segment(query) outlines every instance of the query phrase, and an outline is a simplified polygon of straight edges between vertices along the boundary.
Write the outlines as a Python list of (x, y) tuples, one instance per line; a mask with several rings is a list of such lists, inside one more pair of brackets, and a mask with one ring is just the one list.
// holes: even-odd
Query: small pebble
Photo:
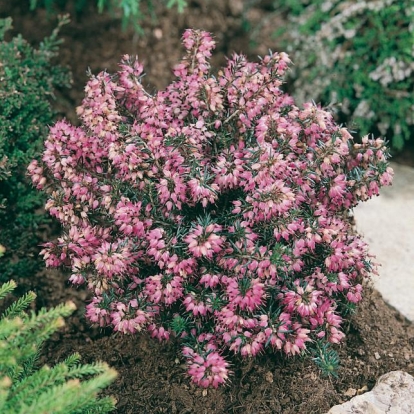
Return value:
[(156, 39), (161, 39), (163, 37), (163, 33), (161, 29), (160, 28), (156, 28), (153, 30), (153, 34)]
[(273, 376), (272, 372), (268, 371), (269, 372), (266, 372), (265, 376), (265, 380), (270, 383), (273, 383)]
[(379, 353), (377, 352), (375, 352), (374, 357), (375, 355), (375, 359), (379, 360), (381, 357)]
[(344, 392), (344, 396), (345, 395), (349, 397), (353, 397), (357, 392), (357, 390), (353, 388), (348, 388), (348, 390)]
[(365, 384), (363, 387), (357, 390), (357, 395), (360, 395), (366, 392), (367, 390), (368, 392), (368, 388)]

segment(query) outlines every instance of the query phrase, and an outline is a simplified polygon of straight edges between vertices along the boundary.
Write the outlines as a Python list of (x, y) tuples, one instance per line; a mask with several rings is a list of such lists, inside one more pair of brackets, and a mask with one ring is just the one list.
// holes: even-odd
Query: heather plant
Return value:
[[(38, 369), (37, 364), (41, 345), (59, 328), (64, 325), (63, 317), (69, 316), (76, 307), (73, 303), (63, 304), (49, 310), (42, 309), (38, 314), (24, 312), (37, 296), (33, 292), (29, 292), (10, 305), (2, 314), (0, 321), (0, 411), (5, 414), (29, 413), (34, 414), (52, 413), (56, 414), (107, 413), (114, 409), (115, 402), (111, 397), (97, 398), (98, 393), (112, 382), (116, 376), (116, 372), (104, 363), (80, 364), (80, 354), (73, 354), (53, 367), (45, 365)], [(0, 300), (15, 289), (16, 285), (14, 281), (10, 281), (0, 286)]]
[(364, 137), (361, 143), (355, 143), (348, 130), (335, 124), (331, 113), (308, 102), (301, 110), (280, 87), (290, 61), (285, 53), (270, 53), (255, 64), (236, 54), (215, 75), (211, 75), (209, 62), (215, 43), (207, 32), (187, 30), (182, 37), (186, 55), (174, 69), (176, 80), (153, 96), (142, 86), (143, 67), (137, 59), (124, 56), (117, 74), (102, 73), (92, 76), (85, 89), (86, 96), (78, 110), (81, 127), (61, 120), (51, 128), (41, 160), (34, 160), (28, 168), (34, 185), (49, 195), (45, 209), (62, 224), (61, 238), (45, 244), (42, 254), (48, 267), (63, 266), (71, 270), (70, 281), (76, 285), (86, 284), (94, 296), (86, 311), (88, 319), (99, 326), (112, 326), (115, 331), (132, 334), (146, 330), (159, 341), (179, 337), (192, 381), (203, 387), (216, 387), (226, 382), (229, 375), (229, 357), (232, 353), (249, 358), (267, 350), (280, 351), (289, 356), (308, 353), (325, 372), (332, 372), (339, 362), (330, 344), (338, 344), (344, 336), (342, 328), (343, 319), (362, 298), (362, 283), (375, 269), (365, 243), (352, 229), (348, 214), (356, 204), (378, 194), (380, 186), (390, 184), (392, 177), (383, 140)]
[[(138, 33), (143, 34), (143, 30), (140, 24), (149, 13), (151, 17), (155, 17), (155, 6), (160, 2), (152, 0), (98, 0), (96, 1), (98, 12), (101, 13), (108, 11), (114, 14), (120, 14), (122, 17), (122, 24), (125, 29), (128, 25), (132, 25)], [(30, 0), (30, 9), (33, 10), (40, 5), (43, 5), (49, 12), (53, 12), (58, 5), (62, 6), (67, 3), (67, 0)], [(163, 0), (161, 3), (165, 4), (168, 9), (176, 7), (179, 13), (182, 13), (187, 5), (186, 0)], [(86, 0), (75, 0), (75, 8), (78, 12), (82, 12), (87, 3)], [(146, 6), (143, 11), (142, 5)]]
[(335, 0), (331, 1), (285, 0), (275, 3), (276, 10), (285, 12), (288, 22), (280, 31), (285, 39), (284, 46), (296, 63), (291, 77), (295, 98), (302, 102), (312, 99), (322, 102), (326, 105), (332, 103), (338, 104), (338, 119), (348, 123), (363, 136), (370, 131), (378, 132), (389, 139), (393, 148), (399, 152), (408, 141), (414, 142), (414, 29), (414, 8), (411, 0), (401, 0), (349, 1)]
[(69, 21), (63, 16), (50, 37), (44, 39), (38, 49), (34, 48), (19, 35), (8, 41), (4, 40), (5, 33), (11, 28), (11, 19), (0, 19), (0, 161), (1, 165), (0, 178), (0, 243), (7, 249), (0, 263), (0, 280), (5, 281), (26, 274), (34, 274), (43, 263), (38, 258), (40, 241), (36, 230), (46, 222), (47, 216), (35, 213), (44, 205), (45, 197), (34, 189), (26, 176), (26, 169), (29, 162), (41, 149), (48, 132), (48, 125), (52, 124), (55, 118), (50, 102), (55, 88), (70, 85), (69, 72), (53, 64), (52, 60), (57, 54), (59, 28)]

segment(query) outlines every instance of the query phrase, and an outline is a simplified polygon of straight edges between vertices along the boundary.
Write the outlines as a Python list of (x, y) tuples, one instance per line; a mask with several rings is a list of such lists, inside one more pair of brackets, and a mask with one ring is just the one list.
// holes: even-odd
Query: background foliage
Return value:
[(390, 140), (394, 150), (401, 150), (407, 141), (413, 141), (414, 129), (414, 75), (414, 8), (411, 0), (344, 1), (340, 0), (327, 1), (323, 0), (283, 0), (274, 3), (277, 10), (285, 12), (288, 22), (275, 34), (284, 38), (283, 50), (288, 52), (295, 65), (291, 76), (293, 93), (300, 103), (312, 99), (325, 105), (338, 103), (338, 117), (341, 122), (347, 122), (351, 128), (356, 128), (361, 136), (369, 133), (380, 134)]
[(16, 276), (33, 275), (40, 265), (38, 258), (38, 245), (40, 241), (36, 233), (40, 225), (46, 222), (46, 215), (36, 213), (44, 204), (44, 197), (33, 189), (26, 177), (26, 170), (28, 163), (39, 150), (48, 133), (48, 127), (55, 118), (50, 102), (55, 88), (70, 85), (71, 79), (68, 71), (51, 63), (57, 53), (59, 28), (68, 22), (68, 18), (61, 18), (57, 27), (49, 37), (44, 39), (37, 50), (19, 35), (8, 41), (4, 40), (5, 33), (12, 28), (11, 18), (0, 20), (0, 97), (1, 101), (0, 112), (0, 159), (2, 163), (2, 173), (0, 177), (0, 199), (2, 205), (0, 209), (0, 244), (6, 248), (5, 254), (0, 261), (0, 279), (4, 281)]
[[(100, 13), (107, 11), (112, 13), (121, 15), (124, 29), (127, 25), (131, 24), (139, 34), (144, 34), (140, 24), (145, 17), (149, 14), (151, 18), (155, 18), (155, 7), (159, 0), (96, 0), (97, 8)], [(30, 7), (32, 10), (39, 6), (43, 6), (50, 12), (55, 11), (55, 8), (64, 6), (68, 0), (30, 0)], [(181, 13), (187, 5), (186, 0), (162, 0), (161, 3), (166, 5), (167, 8), (177, 7), (178, 11)], [(75, 0), (75, 8), (79, 13), (83, 10), (87, 3), (87, 0)]]

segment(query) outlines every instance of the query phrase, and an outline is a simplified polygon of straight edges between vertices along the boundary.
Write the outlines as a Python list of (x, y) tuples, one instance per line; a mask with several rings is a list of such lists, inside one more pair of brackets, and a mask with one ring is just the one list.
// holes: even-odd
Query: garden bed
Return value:
[[(203, 390), (193, 385), (185, 374), (184, 360), (177, 358), (179, 347), (173, 342), (161, 344), (144, 335), (126, 336), (90, 327), (84, 316), (84, 308), (89, 297), (86, 290), (69, 288), (67, 276), (57, 271), (48, 270), (35, 277), (18, 281), (20, 285), (37, 291), (37, 307), (50, 307), (72, 299), (79, 309), (67, 322), (67, 326), (48, 341), (41, 360), (52, 365), (74, 351), (80, 352), (85, 363), (103, 359), (118, 371), (120, 377), (105, 392), (114, 395), (118, 402), (117, 413), (326, 413), (330, 407), (372, 388), (379, 376), (392, 370), (400, 369), (414, 375), (414, 326), (386, 304), (378, 293), (366, 287), (364, 299), (346, 326), (346, 339), (337, 349), (342, 362), (336, 379), (323, 377), (312, 361), (265, 354), (254, 360), (233, 359), (231, 368), (234, 373), (228, 385), (217, 390)], [(213, 0), (209, 2), (193, 1), (183, 16), (160, 8), (157, 21), (142, 22), (147, 35), (141, 38), (120, 30), (120, 21), (104, 15), (98, 15), (92, 7), (73, 17), (72, 23), (63, 30), (64, 43), (61, 48), (60, 63), (71, 67), (74, 79), (73, 89), (60, 91), (57, 102), (60, 114), (76, 122), (74, 108), (80, 104), (87, 78), (86, 70), (89, 66), (93, 73), (106, 69), (110, 72), (116, 71), (120, 56), (125, 53), (138, 54), (148, 74), (146, 80), (154, 89), (163, 88), (172, 78), (171, 68), (181, 54), (180, 36), (185, 28), (196, 26), (214, 33), (219, 49), (213, 61), (214, 66), (222, 65), (229, 54), (234, 50), (247, 53), (252, 58), (266, 53), (269, 47), (276, 49), (275, 41), (270, 37), (277, 20), (268, 19), (265, 2), (242, 15), (243, 2), (223, 2)], [(13, 16), (15, 32), (36, 43), (51, 32), (55, 21), (49, 21), (44, 10), (29, 13), (23, 5), (0, 5), (1, 16)], [(252, 45), (247, 32), (242, 30), (242, 24), (247, 17), (252, 25), (263, 21), (260, 38), (267, 40), (259, 45)], [(71, 12), (71, 3), (65, 8)]]
[(337, 378), (322, 377), (319, 370), (311, 361), (298, 358), (285, 359), (279, 354), (265, 354), (254, 360), (234, 358), (232, 368), (234, 375), (228, 385), (217, 390), (212, 389), (204, 390), (191, 383), (185, 372), (184, 359), (177, 359), (180, 347), (174, 343), (161, 344), (145, 335), (126, 336), (90, 327), (84, 316), (84, 306), (87, 295), (85, 291), (70, 288), (63, 275), (57, 272), (48, 272), (34, 282), (42, 306), (52, 306), (67, 300), (75, 300), (78, 307), (76, 314), (69, 319), (65, 328), (53, 336), (45, 348), (42, 361), (53, 364), (77, 350), (83, 357), (82, 362), (105, 360), (119, 372), (119, 378), (106, 391), (118, 400), (117, 413), (215, 413), (219, 414), (236, 413), (254, 414), (295, 413), (314, 414), (327, 412), (334, 405), (348, 400), (354, 395), (370, 390), (381, 375), (393, 370), (403, 370), (414, 376), (414, 326), (397, 312), (388, 306), (377, 292), (366, 289), (365, 298), (345, 329), (347, 337), (337, 349), (341, 360)]

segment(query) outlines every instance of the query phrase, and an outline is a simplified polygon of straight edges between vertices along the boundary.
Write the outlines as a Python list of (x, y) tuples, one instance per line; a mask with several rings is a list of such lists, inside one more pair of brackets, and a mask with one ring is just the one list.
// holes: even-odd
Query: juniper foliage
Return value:
[[(114, 410), (115, 400), (111, 397), (97, 398), (98, 393), (112, 382), (116, 376), (116, 372), (104, 363), (80, 364), (80, 355), (75, 353), (53, 367), (45, 365), (39, 369), (37, 364), (41, 346), (56, 330), (64, 325), (63, 318), (69, 316), (75, 308), (74, 304), (70, 302), (48, 310), (42, 309), (39, 313), (25, 312), (37, 296), (33, 292), (29, 292), (14, 302), (3, 311), (0, 320), (0, 412), (7, 414), (28, 413), (34, 414), (53, 413), (72, 414), (89, 413), (106, 413)], [(10, 281), (0, 286), (0, 301), (15, 289), (16, 285), (14, 281)]]
[(2, 172), (0, 176), (0, 243), (6, 250), (0, 264), (0, 280), (5, 281), (23, 274), (34, 274), (42, 264), (38, 258), (40, 240), (36, 233), (38, 228), (47, 221), (47, 216), (35, 213), (44, 203), (44, 196), (33, 190), (26, 177), (26, 169), (29, 162), (38, 152), (47, 135), (49, 126), (55, 120), (51, 102), (55, 88), (69, 86), (71, 81), (70, 73), (66, 69), (53, 65), (53, 59), (57, 54), (59, 45), (61, 41), (58, 37), (60, 28), (69, 21), (67, 17), (62, 17), (53, 33), (43, 40), (36, 50), (20, 34), (9, 41), (5, 41), (5, 35), (12, 27), (12, 18), (0, 19), (0, 156)]

